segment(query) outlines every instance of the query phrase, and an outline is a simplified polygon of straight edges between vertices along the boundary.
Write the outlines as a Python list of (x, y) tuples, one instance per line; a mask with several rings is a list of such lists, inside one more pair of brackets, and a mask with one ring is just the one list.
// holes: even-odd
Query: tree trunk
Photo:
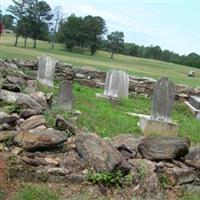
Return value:
[(51, 44), (51, 49), (54, 49), (55, 41), (54, 39)]
[(27, 41), (27, 37), (25, 37), (24, 44), (25, 49), (26, 47)]
[(19, 36), (20, 35), (16, 34), (16, 37), (14, 46), (17, 46), (18, 42), (18, 38)]
[(111, 53), (111, 57), (109, 58), (113, 59), (114, 52), (112, 51)]
[(34, 44), (33, 48), (36, 48), (36, 38), (34, 41)]

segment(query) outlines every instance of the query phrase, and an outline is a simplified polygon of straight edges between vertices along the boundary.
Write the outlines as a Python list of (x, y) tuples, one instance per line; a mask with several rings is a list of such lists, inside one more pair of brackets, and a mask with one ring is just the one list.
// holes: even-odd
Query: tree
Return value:
[(32, 30), (31, 37), (34, 41), (33, 49), (34, 48), (36, 48), (36, 43), (37, 39), (46, 39), (46, 38), (48, 35), (48, 28), (49, 30), (48, 24), (53, 17), (53, 15), (51, 12), (51, 8), (47, 2), (43, 1), (33, 0), (29, 0), (28, 7), (28, 12), (30, 23), (31, 28)]
[(56, 34), (58, 27), (59, 23), (62, 19), (62, 15), (63, 15), (61, 11), (62, 9), (62, 7), (55, 7), (54, 12), (53, 10), (54, 15), (53, 19), (51, 20), (53, 20), (52, 25), (52, 45), (51, 47), (53, 50), (54, 46), (56, 39)]
[(27, 38), (30, 36), (32, 31), (31, 26), (29, 19), (29, 17), (24, 17), (18, 21), (17, 31), (19, 35), (21, 35), (24, 39), (24, 47), (26, 47), (27, 42)]
[(111, 50), (111, 59), (113, 59), (113, 54), (117, 52), (119, 49), (123, 47), (124, 43), (124, 34), (123, 32), (115, 31), (117, 32), (113, 32), (107, 36), (108, 42), (108, 44)]
[(8, 29), (13, 30), (13, 26), (14, 18), (13, 16), (9, 14), (6, 14), (2, 16), (2, 22), (5, 28)]
[(61, 42), (65, 43), (67, 49), (72, 50), (73, 47), (76, 46), (82, 47), (84, 46), (85, 38), (83, 27), (83, 18), (81, 17), (77, 17), (77, 16), (73, 14), (69, 16), (66, 21), (63, 20), (60, 22), (58, 34), (58, 40)]
[(97, 50), (100, 44), (100, 42), (102, 39), (103, 34), (105, 34), (107, 30), (106, 28), (106, 24), (103, 18), (102, 18), (98, 16), (92, 17), (94, 16), (89, 15), (85, 17), (84, 16), (83, 22), (84, 34), (85, 44), (89, 46), (91, 53), (92, 56)]
[(28, 12), (27, 14), (28, 6), (30, 4), (28, 4), (30, 0), (12, 0), (14, 5), (10, 5), (7, 10), (8, 12), (12, 13), (12, 14), (17, 21), (16, 30), (15, 29), (16, 35), (15, 46), (17, 46), (18, 40), (18, 38), (20, 34), (19, 22), (26, 16), (27, 16)]

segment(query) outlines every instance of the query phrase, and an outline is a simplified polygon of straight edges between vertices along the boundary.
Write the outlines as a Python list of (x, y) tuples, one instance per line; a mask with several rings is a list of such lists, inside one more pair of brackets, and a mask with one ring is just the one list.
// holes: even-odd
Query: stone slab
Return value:
[(144, 116), (146, 117), (141, 117), (140, 120), (139, 125), (142, 131), (145, 136), (155, 135), (168, 136), (176, 136), (178, 135), (178, 131), (179, 127), (178, 124), (170, 122), (167, 122), (156, 120), (151, 119), (150, 116)]
[(185, 101), (184, 103), (186, 104), (193, 115), (198, 119), (200, 119), (200, 109), (195, 108), (193, 105), (191, 105), (189, 101)]
[(189, 103), (194, 107), (197, 109), (200, 109), (200, 96), (191, 96), (189, 99)]

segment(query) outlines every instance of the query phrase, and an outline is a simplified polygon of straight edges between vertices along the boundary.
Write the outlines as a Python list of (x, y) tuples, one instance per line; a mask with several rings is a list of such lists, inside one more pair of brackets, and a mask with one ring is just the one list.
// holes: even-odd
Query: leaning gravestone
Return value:
[(99, 96), (103, 97), (110, 97), (119, 98), (128, 97), (129, 85), (129, 76), (125, 71), (119, 70), (112, 70), (111, 72), (107, 72), (105, 84), (104, 94)]
[(199, 121), (200, 119), (200, 96), (190, 96), (189, 101), (185, 101), (185, 103), (193, 114)]
[(41, 83), (47, 86), (48, 86), (52, 87), (53, 85), (55, 70), (56, 64), (57, 62), (58, 61), (53, 58), (49, 56), (46, 56), (46, 55), (39, 58), (38, 69), (37, 80)]
[(60, 86), (58, 98), (58, 105), (68, 110), (72, 109), (73, 101), (73, 97), (72, 82), (68, 81), (63, 81)]
[(169, 81), (168, 78), (164, 77), (157, 81), (157, 82), (154, 88), (153, 96), (152, 109), (151, 115), (151, 119), (156, 120), (167, 122), (171, 121), (171, 116), (172, 108), (174, 103), (175, 95), (175, 87), (173, 83), (174, 82)]
[(145, 135), (149, 135), (156, 134), (166, 136), (178, 135), (178, 126), (176, 123), (172, 123), (171, 120), (171, 116), (172, 108), (174, 103), (175, 95), (175, 88), (174, 84), (165, 77), (164, 77), (157, 81), (155, 85), (153, 95), (152, 109), (151, 116), (144, 116), (140, 118), (140, 127)]

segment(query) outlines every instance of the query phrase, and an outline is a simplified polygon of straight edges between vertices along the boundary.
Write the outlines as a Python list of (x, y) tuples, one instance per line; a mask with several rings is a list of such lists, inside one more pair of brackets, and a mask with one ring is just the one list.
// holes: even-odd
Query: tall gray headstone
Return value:
[(151, 119), (156, 120), (158, 120), (166, 122), (170, 122), (171, 120), (171, 116), (172, 108), (174, 103), (175, 97), (175, 86), (172, 81), (169, 81), (167, 77), (161, 77), (163, 78), (159, 79), (155, 85), (153, 95), (152, 110), (151, 115)]
[(49, 56), (45, 56), (47, 55), (43, 56), (39, 58), (38, 69), (37, 80), (41, 83), (47, 86), (48, 86), (52, 87), (53, 85), (55, 70), (56, 65), (57, 61), (57, 60)]
[(68, 81), (63, 81), (60, 86), (58, 98), (58, 105), (66, 109), (72, 109), (73, 103), (73, 95), (72, 82)]
[(129, 85), (129, 76), (125, 71), (119, 70), (112, 70), (111, 72), (107, 72), (105, 84), (104, 95), (110, 97), (114, 97), (119, 98), (124, 97), (128, 97)]

